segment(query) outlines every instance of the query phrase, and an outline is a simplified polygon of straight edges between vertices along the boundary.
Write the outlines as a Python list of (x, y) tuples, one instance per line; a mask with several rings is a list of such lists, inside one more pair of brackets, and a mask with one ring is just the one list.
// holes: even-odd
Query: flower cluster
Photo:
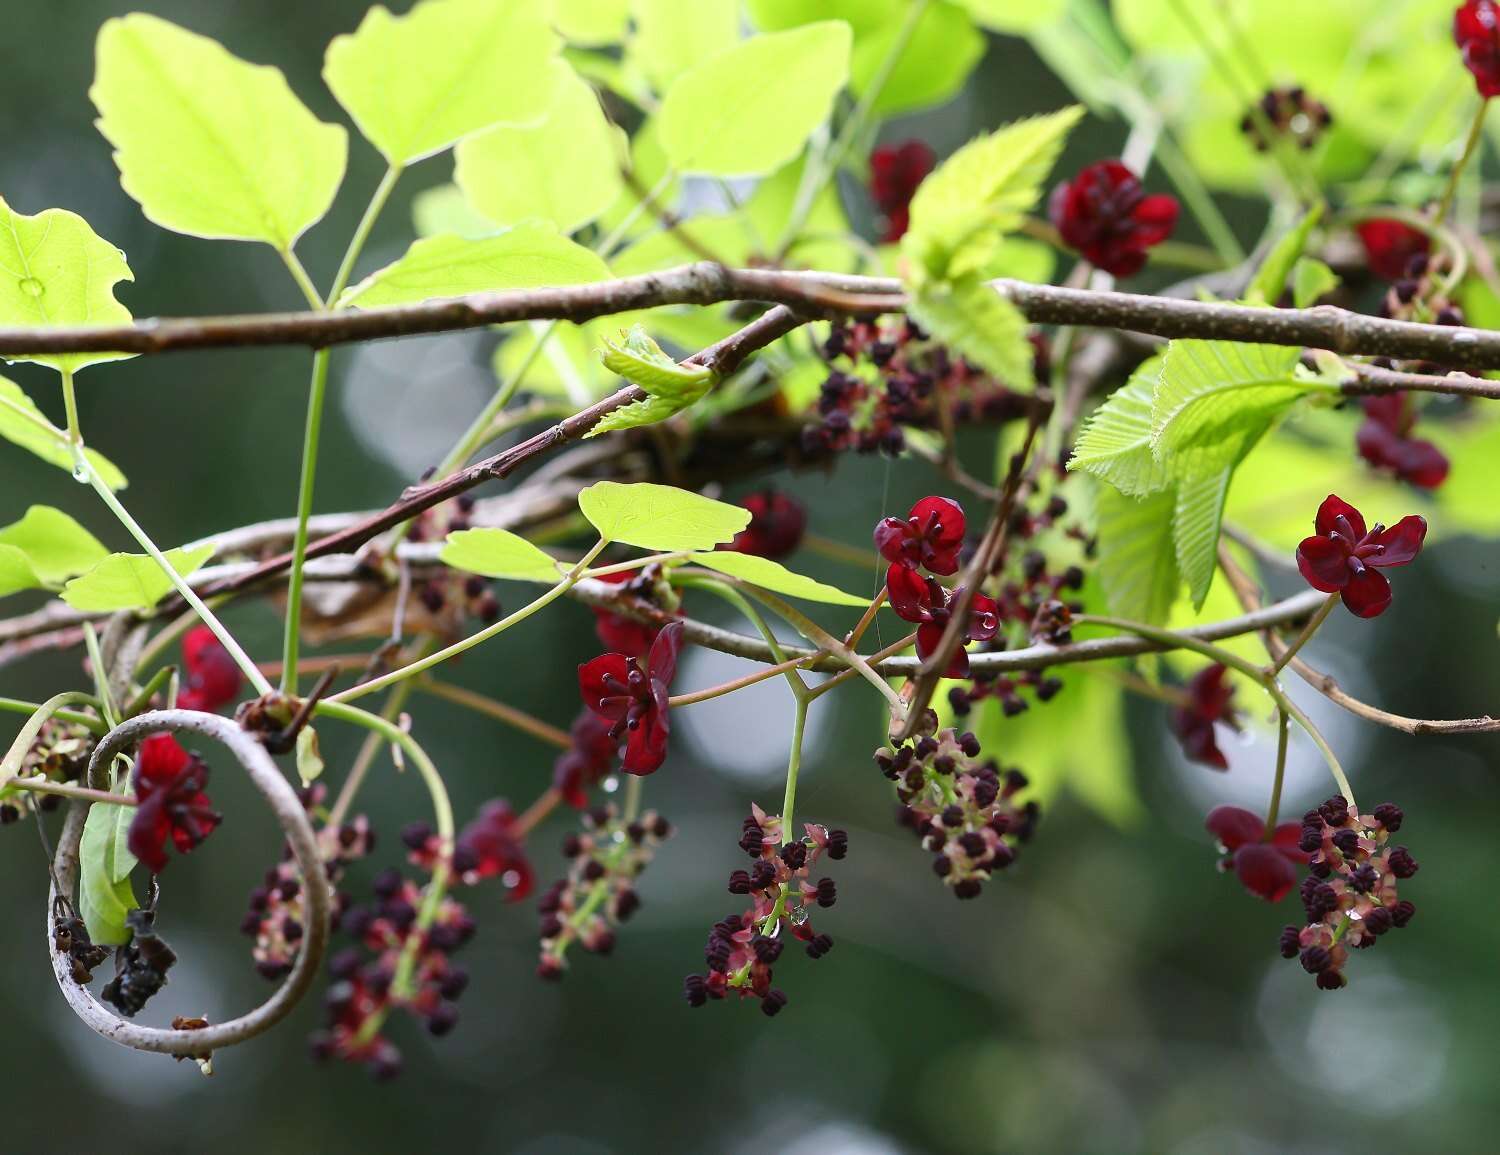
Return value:
[[(949, 419), (955, 426), (977, 421), (1004, 422), (1023, 415), (1029, 402), (1027, 394), (1017, 393), (928, 338), (909, 318), (883, 321), (858, 321), (833, 328), (822, 350), (831, 367), (815, 406), (819, 423), (803, 430), (803, 448), (811, 454), (847, 451), (896, 455), (903, 451), (907, 439), (903, 427), (940, 430)], [(1045, 342), (1034, 336), (1034, 369), (1037, 380), (1045, 381), (1050, 373)]]
[[(1304, 151), (1314, 148), (1332, 125), (1332, 115), (1324, 104), (1310, 96), (1301, 86), (1268, 89), (1258, 103), (1261, 116), (1248, 111), (1240, 122), (1240, 131), (1248, 137), (1257, 151), (1267, 152), (1277, 138), (1289, 140)], [(1263, 124), (1274, 134), (1269, 140), (1263, 131)]]
[(1412, 436), (1418, 414), (1408, 394), (1397, 391), (1360, 399), (1366, 417), (1356, 433), (1356, 447), (1359, 454), (1369, 465), (1416, 487), (1429, 490), (1436, 489), (1446, 480), (1450, 467), (1449, 458), (1430, 441)]
[(537, 973), (540, 978), (557, 979), (564, 973), (566, 951), (574, 943), (595, 954), (609, 954), (614, 948), (616, 929), (642, 906), (635, 881), (651, 861), (659, 844), (673, 833), (670, 823), (651, 810), (627, 822), (612, 804), (590, 811), (584, 816), (582, 833), (567, 835), (562, 852), (570, 861), (568, 873), (544, 893), (539, 901), (541, 953)]
[(768, 487), (743, 499), (739, 504), (751, 512), (751, 522), (726, 548), (738, 552), (757, 555), (775, 560), (786, 557), (797, 549), (806, 530), (807, 516), (804, 506), (791, 496)]
[[(501, 616), (502, 607), (487, 578), (443, 567), (437, 571), (416, 589), (419, 605), (432, 617), (425, 625), (435, 633), (454, 634), (461, 631), (465, 617), (473, 617), (482, 622), (493, 622)], [(424, 511), (412, 521), (408, 537), (413, 541), (444, 541), (449, 534), (470, 528), (475, 501), (472, 495), (464, 494), (449, 502)]]
[(208, 626), (200, 625), (192, 628), (183, 636), (182, 649), (184, 677), (176, 704), (183, 709), (215, 712), (234, 702), (241, 691), (242, 674), (236, 662)]
[(1147, 195), (1138, 176), (1120, 160), (1104, 160), (1085, 167), (1070, 181), (1056, 187), (1051, 198), (1048, 212), (1064, 243), (1096, 267), (1118, 277), (1132, 276), (1145, 265), (1148, 250), (1168, 239), (1175, 228), (1179, 212), (1178, 200), (1168, 195)]
[[(474, 819), (462, 828), (455, 839), (451, 861), (453, 875), (458, 882), (471, 886), (491, 878), (498, 878), (506, 889), (508, 902), (519, 902), (529, 895), (534, 885), (534, 872), (527, 855), (518, 817), (506, 799), (493, 799), (482, 806)], [(401, 830), (401, 838), (409, 851), (408, 862), (428, 871), (434, 870), (442, 855), (442, 841), (426, 822), (413, 822)]]
[(195, 849), (222, 821), (204, 790), (210, 770), (198, 755), (187, 752), (170, 733), (157, 733), (140, 742), (132, 777), (137, 802), (126, 837), (129, 851), (153, 874), (161, 873), (168, 861), (166, 847), (169, 840), (182, 855)]
[(883, 217), (884, 227), (880, 238), (883, 243), (892, 243), (900, 240), (908, 228), (910, 203), (920, 184), (936, 165), (936, 156), (926, 144), (918, 140), (910, 140), (896, 146), (877, 148), (870, 155), (870, 194)]
[(619, 759), (620, 742), (612, 735), (613, 725), (607, 718), (583, 708), (570, 726), (571, 746), (558, 755), (553, 768), (553, 785), (566, 803), (575, 809), (582, 809), (588, 805), (588, 791), (616, 769)]
[(606, 653), (579, 667), (579, 685), (585, 707), (612, 724), (608, 732), (611, 739), (626, 741), (622, 769), (631, 774), (644, 775), (654, 772), (665, 760), (669, 735), (668, 694), (682, 640), (683, 625), (676, 621), (661, 629), (651, 647), (644, 670), (636, 657), (621, 653)]
[[(279, 864), (267, 871), (261, 883), (250, 892), (249, 908), (241, 924), (241, 931), (254, 939), (252, 955), (257, 972), (272, 981), (289, 972), (299, 951), (306, 925), (305, 899), (300, 873), (288, 846)], [(341, 917), (340, 909), (346, 898), (337, 888), (348, 865), (369, 855), (376, 839), (366, 817), (359, 816), (341, 826), (323, 826), (318, 832), (317, 841), (327, 880), (335, 896), (335, 922)], [(304, 806), (311, 814), (320, 807), (327, 791), (320, 783), (299, 793)]]
[(1371, 815), (1361, 815), (1340, 795), (1304, 815), (1298, 846), (1309, 855), (1309, 873), (1300, 891), (1308, 919), (1305, 926), (1287, 925), (1281, 934), (1280, 944), (1283, 957), (1298, 958), (1322, 990), (1336, 990), (1347, 984), (1343, 971), (1350, 949), (1368, 948), (1392, 928), (1406, 927), (1416, 911), (1414, 905), (1398, 896), (1398, 882), (1415, 875), (1419, 866), (1404, 846), (1390, 846), (1390, 837), (1402, 827), (1403, 812), (1391, 803), (1376, 807)]
[(1226, 666), (1215, 663), (1201, 670), (1189, 681), (1185, 689), (1186, 699), (1172, 711), (1170, 725), (1187, 758), (1219, 770), (1228, 770), (1228, 760), (1218, 744), (1216, 726), (1221, 723), (1236, 731), (1241, 727), (1233, 702), (1234, 686), (1228, 679)]
[(691, 1007), (734, 996), (759, 999), (763, 1013), (773, 1017), (788, 1003), (786, 993), (772, 986), (773, 970), (790, 938), (799, 941), (810, 959), (822, 958), (833, 947), (832, 937), (813, 928), (812, 907), (829, 908), (838, 900), (835, 882), (826, 876), (813, 883), (811, 872), (821, 856), (840, 861), (848, 851), (847, 833), (807, 822), (802, 839), (788, 839), (781, 816), (770, 816), (753, 804), (750, 817), (744, 821), (739, 845), (752, 860), (751, 868), (732, 871), (728, 887), (731, 893), (750, 897), (750, 907), (743, 913), (732, 913), (714, 925), (705, 947), (706, 973), (689, 975), (684, 981), (684, 995)]
[(114, 975), (101, 991), (100, 998), (127, 1017), (134, 1017), (166, 983), (168, 970), (176, 963), (176, 953), (154, 932), (155, 911), (146, 909), (133, 909), (126, 914), (125, 921), (132, 934), (130, 942), (116, 952)]
[(1327, 593), (1339, 593), (1345, 606), (1359, 618), (1372, 618), (1384, 612), (1392, 600), (1391, 587), (1381, 569), (1409, 564), (1421, 551), (1427, 528), (1425, 519), (1416, 515), (1406, 516), (1389, 529), (1378, 523), (1370, 530), (1358, 510), (1335, 495), (1329, 495), (1319, 508), (1315, 520), (1316, 534), (1301, 541), (1295, 554), (1300, 572), (1312, 587)]
[[(84, 774), (93, 744), (93, 737), (85, 727), (63, 721), (54, 716), (46, 720), (22, 760), (19, 773), (22, 777), (41, 777), (59, 783), (79, 780)], [(0, 790), (0, 825), (8, 825), (22, 818), (24, 809), (11, 800), (15, 791)], [(36, 809), (45, 812), (55, 810), (62, 801), (59, 795), (33, 794), (31, 800)]]
[(1464, 64), (1474, 77), (1479, 94), (1486, 99), (1500, 95), (1500, 5), (1493, 0), (1467, 0), (1454, 13), (1454, 39), (1461, 52)]
[(944, 729), (891, 751), (881, 747), (874, 757), (879, 768), (895, 785), (899, 802), (898, 823), (912, 830), (934, 857), (933, 870), (960, 900), (978, 896), (984, 882), (1016, 860), (1018, 845), (1030, 840), (1041, 814), (1036, 801), (1019, 802), (1017, 796), (1029, 783), (1019, 769), (1002, 769), (994, 759), (981, 760), (981, 747), (975, 735)]
[(1209, 812), (1204, 825), (1216, 838), (1225, 856), (1220, 863), (1221, 871), (1232, 871), (1250, 893), (1269, 902), (1280, 902), (1296, 883), (1297, 867), (1308, 860), (1308, 855), (1298, 847), (1303, 827), (1297, 822), (1281, 823), (1268, 832), (1266, 821), (1248, 810), (1234, 806), (1220, 806)]

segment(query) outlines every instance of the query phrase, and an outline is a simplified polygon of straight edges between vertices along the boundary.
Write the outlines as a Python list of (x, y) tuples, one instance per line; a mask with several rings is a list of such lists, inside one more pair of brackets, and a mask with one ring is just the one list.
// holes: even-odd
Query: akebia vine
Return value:
[[(459, 1028), (467, 946), (486, 917), (537, 918), (537, 977), (556, 981), (625, 945), (677, 829), (646, 800), (678, 768), (680, 712), (765, 681), (783, 681), (794, 705), (782, 799), (746, 798), (727, 905), (681, 986), (687, 1005), (754, 1000), (768, 1018), (796, 1005), (801, 959), (837, 968), (840, 904), (890, 901), (839, 885), (837, 864), (866, 850), (829, 813), (809, 822), (797, 809), (805, 723), (825, 694), (868, 695), (882, 713), (862, 775), (928, 857), (931, 892), (970, 901), (1025, 878), (1058, 777), (1047, 750), (1015, 739), (1022, 713), (1066, 743), (1090, 727), (1069, 703), (1138, 692), (1196, 767), (1234, 773), (1226, 731), (1273, 727), (1278, 753), (1265, 811), (1217, 805), (1199, 837), (1252, 898), (1304, 906), (1278, 942), (1328, 992), (1358, 978), (1351, 956), (1413, 921), (1416, 866), (1396, 804), (1360, 809), (1338, 751), (1287, 693), (1291, 673), (1369, 723), (1420, 733), (1500, 729), (1493, 718), (1411, 719), (1354, 698), (1306, 660), (1320, 626), (1336, 611), (1386, 631), (1394, 568), (1419, 565), (1428, 534), (1498, 533), (1493, 500), (1455, 495), (1449, 479), (1494, 468), (1500, 288), (1479, 222), (1483, 113), (1500, 88), (1500, 8), (1472, 0), (1453, 14), (1451, 70), (1477, 81), (1476, 119), (1457, 126), (1441, 172), (1402, 165), (1297, 76), (1216, 117), (1273, 193), (1266, 231), (1248, 256), (1131, 68), (1111, 77), (1135, 121), (1117, 156), (1062, 157), (1083, 105), (1015, 120), (941, 158), (920, 139), (874, 146), (879, 115), (922, 107), (901, 64), (928, 5), (911, 4), (870, 69), (866, 28), (819, 18), (819, 4), (745, 4), (686, 47), (649, 38), (633, 3), (603, 54), (565, 45), (543, 0), (423, 0), (399, 17), (378, 7), (328, 47), (323, 75), (336, 101), (387, 166), (335, 276), (320, 288), (296, 253), (342, 185), (350, 131), (311, 114), (278, 73), (159, 17), (126, 14), (101, 28), (92, 97), (127, 194), (163, 229), (270, 245), (308, 309), (264, 316), (132, 320), (125, 257), (72, 212), (0, 210), (0, 353), (57, 371), (59, 396), (39, 400), (0, 378), (0, 436), (93, 490), (75, 513), (34, 505), (0, 530), (0, 595), (45, 594), (0, 624), (0, 662), (50, 647), (74, 652), (77, 679), (43, 701), (3, 701), (23, 722), (0, 766), (0, 824), (35, 821), (50, 847), (44, 947), (66, 1002), (91, 1030), (124, 1046), (198, 1061), (270, 1029), (318, 982), (325, 1010), (311, 1053), (395, 1076), (412, 1023), (439, 1037)], [(295, 516), (166, 549), (135, 517), (107, 435), (80, 422), (76, 379), (125, 356), (278, 343), (311, 349), (309, 399)], [(498, 393), (436, 468), (371, 513), (315, 516), (316, 465), (335, 345), (503, 324)], [(135, 1023), (196, 960), (169, 944), (179, 921), (157, 879), (190, 873), (243, 819), (218, 789), (239, 764), (282, 828), (243, 914), (247, 965), (278, 986), (261, 1007), (229, 1022)], [(559, 657), (578, 690), (547, 719), (445, 680), (451, 660), (533, 618), (588, 610), (599, 645)], [(455, 815), (446, 783), (471, 771), (428, 756), (425, 697), (473, 710), (556, 750), (545, 790), (521, 799), (518, 773), (472, 815)], [(879, 454), (932, 489), (863, 526), (818, 514), (808, 489), (848, 454)], [(406, 169), (453, 149), (456, 184), (423, 197), (423, 234), (394, 262), (356, 280), (364, 246)], [(429, 810), (379, 832), (360, 808), (394, 761), (424, 786)], [(1333, 796), (1298, 820), (1282, 815), (1291, 742), (1309, 742), (1326, 764)], [(250, 653), (216, 615), (248, 598), (282, 607), (287, 625), (280, 655)], [(751, 659), (754, 669), (718, 686), (685, 686), (678, 659), (692, 645)], [(1033, 22), (976, 0), (942, 8), (1008, 35)], [(352, 725), (366, 736), (351, 764), (324, 755), (319, 735)], [(566, 871), (553, 881), (532, 864), (536, 839), (561, 840)], [(1367, 151), (1372, 174), (1356, 196), (1326, 174)], [(141, 552), (112, 554), (88, 528), (110, 515)], [(730, 211), (683, 214), (684, 188), (724, 197)], [(1212, 61), (1221, 39), (1187, 18), (1188, 43)], [(802, 572), (812, 554), (844, 572), (837, 584)], [(1171, 193), (1157, 189), (1157, 148), (1171, 148)], [(1296, 532), (1254, 520), (1280, 502)]]

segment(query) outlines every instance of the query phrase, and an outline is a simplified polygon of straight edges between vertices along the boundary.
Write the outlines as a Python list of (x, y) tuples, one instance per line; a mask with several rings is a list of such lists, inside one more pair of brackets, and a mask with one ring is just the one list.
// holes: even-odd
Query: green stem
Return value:
[(75, 469), (84, 475), (111, 511), (146, 553), (157, 563), (176, 591), (215, 635), (260, 695), (267, 695), (273, 692), (272, 686), (229, 631), (165, 557), (160, 550), (89, 465), (82, 452), (75, 454)]
[[(329, 813), (326, 825), (332, 828), (341, 826), (379, 751), (389, 742), (379, 730), (371, 729), (359, 750), (349, 772)], [(394, 726), (416, 685), (415, 681), (408, 681), (395, 687), (388, 696), (379, 716)]]
[(1340, 594), (1334, 593), (1329, 595), (1323, 604), (1308, 622), (1305, 627), (1270, 668), (1268, 672), (1272, 678), (1276, 678), (1318, 630), (1340, 598)]
[(288, 249), (277, 249), (297, 286), (312, 309), (320, 312), (323, 308), (323, 303), (314, 284), (300, 260), (292, 250)]
[(159, 668), (140, 690), (124, 707), (124, 717), (131, 717), (145, 709), (157, 692), (165, 686), (176, 672), (175, 666), (168, 665)]
[(1489, 99), (1484, 97), (1476, 113), (1467, 135), (1463, 151), (1450, 173), (1446, 187), (1433, 218), (1438, 225), (1442, 225), (1446, 220), (1456, 194), (1461, 176), (1477, 149), (1481, 140)]
[[(79, 712), (60, 709), (53, 709), (50, 715), (63, 722), (84, 727), (94, 734), (101, 735), (107, 732), (109, 728), (100, 718)], [(37, 711), (43, 708), (43, 704), (14, 698), (5, 697), (0, 699), (0, 712), (34, 715)], [(97, 707), (97, 702), (87, 695), (81, 695), (89, 704)]]
[(281, 689), (284, 694), (296, 695), (298, 688), (297, 665), (299, 657), (303, 578), (309, 534), (308, 527), (313, 501), (321, 427), (329, 369), (329, 350), (320, 348), (314, 355), (305, 425), (292, 563), (289, 573)]
[(18, 732), (0, 765), (0, 786), (18, 774), (21, 764), (35, 739), (48, 720), (68, 705), (86, 705), (99, 708), (99, 701), (91, 695), (78, 691), (68, 691), (56, 695), (39, 704)]
[(564, 594), (575, 585), (589, 565), (609, 543), (602, 538), (569, 573), (563, 580), (540, 597), (484, 629), (441, 650), (413, 661), (405, 666), (336, 694), (325, 700), (334, 703), (345, 703), (402, 681), (469, 650), (528, 618)]
[(76, 393), (73, 372), (64, 368), (61, 372), (61, 380), (66, 416), (67, 440), (72, 447), (81, 447), (83, 443), (79, 421)]
[(643, 777), (639, 775), (627, 775), (624, 806), (622, 813), (622, 820), (627, 824), (635, 821), (639, 814), (643, 788)]
[(67, 798), (82, 799), (97, 803), (133, 807), (139, 804), (135, 795), (122, 795), (61, 782), (55, 782), (46, 778), (14, 778), (5, 783), (6, 788), (41, 794), (49, 794)]
[(714, 578), (689, 577), (681, 580), (677, 583), (686, 588), (698, 588), (713, 593), (739, 610), (755, 627), (767, 644), (780, 670), (785, 676), (795, 698), (800, 701), (810, 692), (809, 688), (786, 657), (780, 643), (764, 618), (739, 589), (725, 581)]
[(782, 811), (782, 838), (783, 844), (793, 841), (793, 819), (806, 718), (810, 702), (804, 696), (796, 699)]
[(111, 694), (108, 675), (103, 658), (97, 635), (92, 622), (84, 622), (83, 629), (86, 649), (95, 685), (95, 692), (106, 722), (112, 730), (119, 722), (119, 715)]
[(403, 170), (403, 165), (391, 164), (374, 192), (350, 241), (335, 277), (332, 287), (322, 305), (323, 308), (333, 308), (349, 282), (356, 262), (364, 247), (376, 221), (388, 200)]
[(1269, 842), (1273, 839), (1278, 817), (1283, 787), (1289, 735), (1289, 715), (1284, 711), (1278, 711), (1278, 744), (1273, 786), (1263, 834), (1263, 841)]

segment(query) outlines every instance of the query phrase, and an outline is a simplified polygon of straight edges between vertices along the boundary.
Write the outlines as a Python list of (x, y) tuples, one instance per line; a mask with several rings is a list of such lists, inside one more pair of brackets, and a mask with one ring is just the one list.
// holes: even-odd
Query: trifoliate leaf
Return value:
[(239, 60), (216, 42), (149, 14), (135, 13), (105, 22), (98, 36), (96, 77), (89, 93), (101, 116), (96, 125), (114, 147), (123, 187), (152, 221), (173, 231), (209, 238), (262, 241), (287, 252), (303, 232), (325, 214), (343, 178), (348, 136), (341, 126), (322, 123), (295, 97), (280, 70)]
[(107, 548), (71, 516), (53, 507), (32, 505), (20, 520), (0, 529), (0, 545), (21, 551), (29, 566), (42, 583), (56, 585), (91, 568), (109, 554)]
[(694, 553), (690, 559), (692, 563), (739, 579), (772, 592), (819, 603), (864, 608), (870, 604), (870, 598), (862, 598), (788, 569), (776, 561), (756, 555), (727, 551)]
[[(48, 463), (71, 472), (74, 468), (74, 457), (65, 433), (51, 424), (27, 394), (16, 383), (5, 377), (0, 377), (0, 436), (29, 451)], [(85, 458), (98, 477), (111, 489), (117, 491), (126, 487), (126, 478), (116, 466), (101, 454), (91, 449), (85, 449)]]
[(750, 512), (742, 507), (713, 500), (690, 491), (652, 483), (625, 484), (602, 480), (580, 491), (579, 508), (604, 539), (649, 550), (668, 551), (708, 550), (730, 541), (749, 524)]
[(477, 528), (451, 532), (439, 557), (445, 564), (464, 571), (488, 577), (555, 584), (561, 578), (556, 560), (529, 541), (511, 532), (497, 528)]
[(559, 74), (551, 67), (560, 43), (548, 23), (548, 4), (540, 0), (424, 0), (403, 16), (394, 16), (384, 6), (371, 7), (354, 33), (334, 37), (326, 52), (323, 76), (328, 86), (365, 136), (394, 165), (405, 165), (445, 149), (468, 134), (499, 124), (528, 124), (540, 120), (550, 103)]
[[(83, 218), (62, 209), (49, 209), (29, 217), (15, 212), (0, 196), (0, 324), (34, 327), (126, 323), (132, 320), (129, 310), (115, 299), (113, 289), (118, 282), (134, 280), (122, 252), (96, 235)], [(7, 360), (34, 362), (72, 373), (92, 364), (126, 358), (134, 354), (103, 353), (27, 354), (8, 356)]]
[(909, 312), (925, 330), (1012, 389), (1028, 392), (1034, 388), (1033, 362), (1034, 348), (1028, 338), (1028, 324), (1023, 314), (976, 275), (968, 275), (955, 282), (921, 280), (909, 305)]
[[(62, 591), (62, 599), (76, 609), (88, 612), (106, 612), (151, 608), (173, 588), (169, 578), (150, 555), (115, 553), (103, 559), (84, 574), (69, 581)], [(188, 550), (180, 548), (166, 551), (164, 557), (180, 576), (186, 577), (202, 566), (214, 552), (211, 544)]]

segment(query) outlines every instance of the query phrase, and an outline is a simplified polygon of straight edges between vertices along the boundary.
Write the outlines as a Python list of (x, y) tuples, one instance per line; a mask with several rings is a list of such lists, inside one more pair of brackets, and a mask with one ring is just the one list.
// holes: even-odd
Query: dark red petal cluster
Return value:
[(768, 488), (745, 498), (739, 504), (751, 512), (751, 522), (726, 548), (739, 552), (775, 559), (783, 558), (796, 550), (805, 532), (807, 517), (805, 507), (791, 496)]
[(948, 576), (957, 573), (966, 527), (964, 512), (958, 503), (942, 496), (930, 496), (917, 501), (905, 520), (888, 516), (878, 523), (874, 532), (874, 543), (881, 554), (888, 562), (911, 569), (922, 567), (936, 574)]
[(645, 775), (657, 770), (665, 760), (669, 733), (668, 693), (682, 642), (683, 626), (675, 621), (662, 629), (650, 649), (645, 670), (635, 658), (622, 653), (606, 653), (579, 667), (580, 690), (586, 708), (612, 724), (608, 735), (617, 740), (624, 737), (626, 750), (621, 768), (630, 774)]
[(1171, 718), (1172, 731), (1181, 743), (1185, 757), (1220, 770), (1228, 770), (1228, 760), (1217, 743), (1216, 724), (1221, 722), (1236, 730), (1240, 729), (1238, 718), (1233, 706), (1234, 685), (1227, 679), (1227, 668), (1220, 664), (1214, 664), (1203, 669), (1190, 680), (1186, 687), (1187, 701), (1174, 709)]
[(1366, 417), (1356, 434), (1356, 446), (1361, 457), (1374, 468), (1390, 472), (1398, 479), (1420, 488), (1431, 490), (1439, 487), (1448, 476), (1450, 465), (1448, 458), (1432, 442), (1411, 436), (1415, 423), (1415, 416), (1406, 393), (1399, 391), (1361, 399)]
[(1364, 248), (1368, 267), (1376, 275), (1388, 281), (1399, 281), (1409, 276), (1414, 258), (1427, 257), (1432, 242), (1427, 234), (1399, 220), (1386, 218), (1365, 219), (1354, 226)]
[(1461, 51), (1464, 64), (1473, 75), (1480, 95), (1486, 99), (1500, 95), (1500, 5), (1493, 0), (1467, 0), (1456, 11), (1454, 19), (1454, 39)]
[(171, 734), (158, 733), (140, 742), (132, 779), (138, 802), (128, 831), (127, 845), (131, 853), (154, 874), (161, 872), (167, 863), (166, 845), (169, 839), (179, 853), (187, 853), (197, 847), (219, 824), (222, 817), (212, 809), (212, 803), (204, 791), (209, 771), (202, 759), (182, 748)]
[(1165, 241), (1173, 233), (1179, 212), (1178, 200), (1168, 195), (1147, 195), (1138, 176), (1119, 160), (1103, 160), (1082, 169), (1073, 180), (1055, 188), (1049, 205), (1050, 217), (1064, 243), (1100, 269), (1119, 277), (1135, 274), (1145, 263), (1148, 249)]
[(1388, 529), (1378, 523), (1369, 531), (1360, 512), (1335, 495), (1329, 495), (1319, 508), (1315, 522), (1317, 533), (1301, 541), (1296, 554), (1299, 570), (1311, 586), (1326, 593), (1339, 593), (1346, 607), (1359, 618), (1377, 617), (1390, 605), (1392, 595), (1389, 582), (1379, 569), (1408, 565), (1420, 552), (1427, 528), (1425, 518), (1411, 514)]
[(870, 156), (871, 180), (870, 189), (872, 198), (886, 221), (881, 240), (885, 243), (898, 242), (908, 229), (910, 203), (922, 181), (935, 167), (936, 155), (925, 143), (912, 139), (897, 146), (876, 148)]
[(185, 678), (176, 703), (185, 709), (213, 712), (233, 703), (240, 693), (242, 676), (237, 664), (210, 629), (201, 625), (188, 631), (183, 637), (182, 650)]
[(485, 804), (474, 819), (461, 830), (454, 843), (453, 870), (463, 882), (471, 885), (488, 878), (499, 877), (507, 889), (507, 901), (516, 902), (526, 897), (534, 886), (534, 872), (525, 851), (524, 834), (516, 831), (517, 817), (506, 800), (496, 799)]
[[(886, 585), (887, 595), (893, 610), (904, 620), (918, 625), (916, 646), (919, 657), (924, 661), (938, 649), (956, 603), (963, 593), (962, 588), (951, 590), (944, 587), (933, 578), (920, 576), (915, 570), (896, 564), (889, 567)], [(983, 594), (976, 594), (971, 601), (964, 641), (988, 641), (996, 636), (999, 626), (998, 606), (993, 599)], [(961, 646), (955, 650), (943, 677), (962, 678), (969, 674), (968, 655)]]
[(1265, 820), (1244, 808), (1220, 805), (1209, 813), (1204, 826), (1215, 836), (1228, 857), (1220, 864), (1223, 870), (1232, 870), (1249, 892), (1270, 902), (1278, 902), (1287, 895), (1296, 883), (1298, 865), (1306, 862), (1308, 856), (1298, 847), (1303, 828), (1297, 821), (1277, 825), (1269, 842), (1264, 840)]
[(619, 757), (619, 741), (612, 734), (612, 723), (586, 708), (578, 714), (570, 728), (571, 746), (555, 760), (553, 770), (553, 787), (571, 807), (582, 810), (588, 803), (588, 791), (614, 770)]

